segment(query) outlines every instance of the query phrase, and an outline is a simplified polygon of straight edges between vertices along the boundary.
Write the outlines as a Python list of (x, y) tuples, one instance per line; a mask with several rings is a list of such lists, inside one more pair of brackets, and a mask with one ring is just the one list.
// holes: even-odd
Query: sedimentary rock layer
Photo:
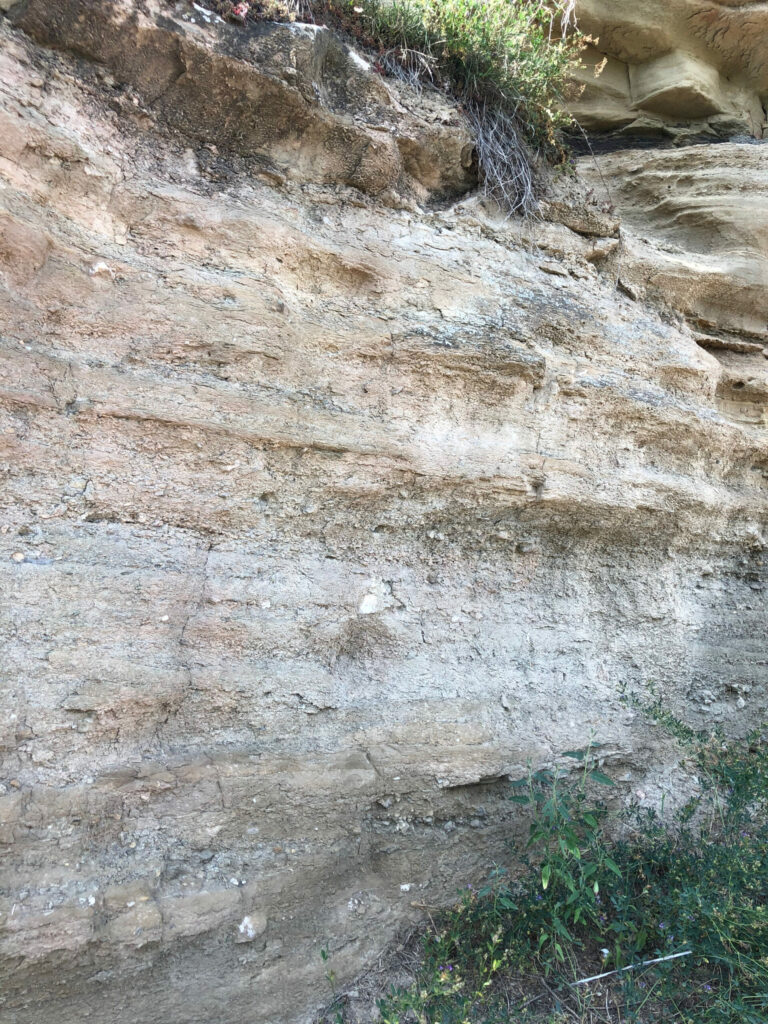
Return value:
[(618, 152), (580, 161), (580, 179), (605, 196), (606, 186), (623, 224), (623, 254), (621, 275), (683, 312), (695, 326), (743, 335), (763, 345), (768, 344), (768, 310), (765, 299), (768, 284), (768, 211), (760, 199), (768, 186), (768, 143), (743, 142), (669, 149)]

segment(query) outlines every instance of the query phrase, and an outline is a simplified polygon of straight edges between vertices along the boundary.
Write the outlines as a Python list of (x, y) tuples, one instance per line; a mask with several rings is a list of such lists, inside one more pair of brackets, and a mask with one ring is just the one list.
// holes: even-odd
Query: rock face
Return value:
[(445, 103), (433, 117), (412, 116), (372, 67), (323, 26), (298, 24), (289, 27), (264, 22), (245, 32), (201, 8), (185, 4), (112, 2), (105, 11), (93, 0), (66, 0), (53, 6), (44, 0), (27, 0), (10, 8), (11, 22), (43, 44), (65, 49), (109, 67), (117, 83), (136, 87), (151, 114), (196, 142), (222, 145), (230, 152), (260, 157), (264, 167), (298, 180), (349, 185), (378, 196), (394, 188), (424, 196), (426, 190), (457, 194), (475, 184), (471, 174), (472, 144), (461, 118)]
[(724, 143), (719, 145), (645, 151), (622, 151), (603, 156), (597, 164), (590, 159), (581, 160), (580, 177), (600, 194), (606, 194), (601, 175), (609, 182), (610, 196), (622, 218), (624, 247), (620, 276), (649, 291), (657, 301), (664, 301), (685, 314), (697, 336), (714, 331), (725, 336), (752, 342), (758, 354), (768, 342), (768, 309), (765, 298), (768, 281), (768, 208), (758, 198), (768, 186), (768, 144)]
[[(597, 40), (589, 52), (579, 79), (585, 89), (574, 108), (584, 128), (595, 131), (619, 130), (628, 134), (685, 136), (693, 134), (727, 137), (738, 131), (761, 139), (766, 126), (765, 104), (768, 99), (768, 53), (764, 44), (768, 30), (768, 6), (761, 0), (642, 0), (628, 4), (618, 4), (613, 0), (576, 0), (576, 12), (580, 28)], [(596, 76), (594, 68), (603, 68)]]
[(237, 30), (188, 7), (27, 0), (0, 25), (0, 409), (4, 482), (0, 543), (6, 715), (2, 735), (2, 1021), (32, 1024), (51, 1016), (60, 1024), (305, 1022), (325, 996), (320, 948), (330, 950), (338, 977), (350, 977), (407, 922), (485, 872), (516, 828), (502, 781), (593, 737), (604, 743), (609, 768), (654, 799), (676, 786), (676, 750), (620, 696), (651, 684), (685, 720), (744, 732), (766, 712), (764, 561), (768, 483), (764, 290), (768, 241), (762, 206), (768, 149), (748, 144), (616, 153), (599, 161), (623, 227), (606, 206), (591, 160), (547, 207), (547, 221), (519, 228), (472, 198), (469, 138), (458, 113), (440, 98), (397, 91), (325, 31), (296, 25)]

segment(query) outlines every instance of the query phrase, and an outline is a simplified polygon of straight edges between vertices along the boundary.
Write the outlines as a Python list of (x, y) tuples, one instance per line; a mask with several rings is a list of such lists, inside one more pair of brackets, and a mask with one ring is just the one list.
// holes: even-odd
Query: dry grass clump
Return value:
[(542, 157), (556, 162), (563, 158), (562, 132), (570, 123), (564, 104), (569, 70), (579, 58), (582, 42), (572, 23), (573, 0), (358, 0), (353, 6), (361, 25), (377, 44), (387, 69), (400, 68), (417, 84), (426, 81), (449, 90), (464, 106), (475, 135), (481, 176), (485, 192), (509, 212), (531, 213), (536, 204), (537, 186), (536, 165)]

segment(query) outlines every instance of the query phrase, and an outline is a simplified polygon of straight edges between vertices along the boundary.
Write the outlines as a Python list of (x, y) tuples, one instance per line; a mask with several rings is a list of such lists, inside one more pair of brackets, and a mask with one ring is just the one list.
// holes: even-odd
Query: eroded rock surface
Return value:
[(411, 114), (371, 65), (324, 26), (309, 24), (249, 24), (248, 29), (224, 21), (199, 6), (162, 0), (125, 0), (104, 4), (89, 0), (65, 0), (53, 5), (44, 0), (26, 0), (10, 8), (9, 20), (39, 43), (65, 49), (108, 67), (116, 84), (136, 87), (148, 116), (183, 132), (190, 139), (226, 147), (227, 151), (260, 157), (265, 167), (296, 180), (350, 185), (373, 195), (408, 192), (424, 197), (426, 191), (455, 195), (466, 191), (473, 185), (471, 140), (462, 118), (446, 103)]
[(760, 198), (768, 188), (768, 143), (724, 143), (720, 145), (619, 152), (580, 162), (579, 176), (583, 185), (591, 184), (596, 194), (606, 194), (606, 186), (622, 222), (621, 244), (612, 255), (612, 268), (622, 289), (636, 299), (647, 299), (683, 314), (697, 343), (714, 355), (723, 368), (717, 391), (719, 405), (728, 417), (764, 428), (768, 422), (768, 308), (765, 297), (768, 290), (768, 213)]
[[(576, 13), (580, 28), (595, 39), (578, 79), (586, 88), (574, 108), (584, 128), (594, 131), (622, 131), (630, 135), (656, 135), (682, 138), (696, 134), (727, 138), (737, 132), (761, 138), (768, 120), (765, 109), (768, 98), (768, 52), (764, 43), (768, 34), (768, 5), (762, 0), (646, 0), (621, 5), (613, 0), (576, 0)], [(593, 69), (603, 68), (596, 77)]]
[[(0, 1017), (15, 1024), (283, 1022), (307, 1020), (325, 995), (320, 947), (330, 949), (339, 979), (352, 976), (402, 927), (503, 856), (515, 824), (500, 781), (596, 737), (623, 786), (659, 798), (676, 771), (674, 746), (620, 698), (651, 683), (686, 721), (744, 731), (766, 712), (765, 607), (768, 436), (759, 383), (767, 362), (756, 346), (766, 248), (759, 212), (763, 148), (734, 146), (601, 157), (623, 227), (583, 167), (583, 201), (552, 195), (545, 222), (516, 228), (469, 197), (447, 210), (434, 202), (466, 191), (466, 128), (439, 97), (407, 98), (321, 32), (274, 26), (234, 44), (234, 30), (145, 4), (28, 3), (12, 6), (0, 38), (0, 414), (4, 481), (0, 530), (5, 703), (1, 812), (3, 930)], [(241, 145), (223, 107), (219, 124), (208, 90), (232, 86), (250, 139)], [(186, 56), (145, 81), (133, 50), (147, 46)], [(722, 261), (721, 287), (698, 285), (704, 261)], [(364, 155), (365, 174), (351, 175), (340, 137)], [(684, 154), (697, 154), (713, 185), (698, 185)], [(287, 85), (274, 68), (296, 68)]]

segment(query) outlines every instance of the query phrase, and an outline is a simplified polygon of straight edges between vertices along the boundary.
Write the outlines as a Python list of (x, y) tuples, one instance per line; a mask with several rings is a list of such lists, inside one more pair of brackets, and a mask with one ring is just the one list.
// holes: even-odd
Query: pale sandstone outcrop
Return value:
[(768, 425), (768, 212), (760, 198), (768, 189), (768, 144), (727, 144), (613, 153), (600, 158), (599, 165), (592, 159), (580, 161), (580, 179), (602, 193), (609, 182), (611, 198), (622, 221), (621, 247), (613, 256), (613, 270), (623, 288), (635, 298), (645, 297), (684, 314), (696, 343), (716, 357), (722, 367), (716, 395), (718, 407), (728, 418), (764, 430)]
[[(277, 27), (242, 38), (252, 60), (287, 66), (300, 39), (292, 112), (311, 119), (294, 172), (288, 121), (266, 106), (265, 74), (237, 64), (238, 106), (274, 126), (269, 143), (243, 147), (213, 116), (202, 86), (177, 94), (182, 119), (141, 76), (136, 47), (175, 40), (176, 21), (161, 30), (149, 4), (118, 47), (101, 21), (107, 6), (28, 2), (10, 11), (37, 38), (107, 62), (101, 67), (38, 48), (16, 29), (0, 25), (0, 439), (4, 480), (0, 534), (5, 703), (0, 831), (3, 895), (1, 1018), (10, 1022), (195, 1024), (305, 1021), (325, 995), (320, 947), (330, 948), (338, 977), (350, 977), (427, 903), (440, 903), (502, 856), (516, 824), (501, 781), (593, 737), (603, 741), (610, 772), (655, 799), (678, 785), (674, 744), (621, 702), (621, 691), (654, 683), (668, 705), (688, 720), (743, 731), (766, 713), (765, 563), (768, 456), (761, 353), (713, 347), (712, 339), (755, 345), (766, 244), (758, 213), (762, 146), (623, 154), (602, 160), (623, 228), (584, 163), (581, 200), (552, 194), (545, 223), (518, 226), (491, 215), (472, 197), (448, 210), (416, 204), (464, 188), (466, 133), (457, 113), (429, 96), (423, 106), (367, 72), (338, 104), (327, 65), (323, 102), (299, 100), (316, 81), (317, 33)], [(214, 75), (232, 70), (217, 25), (202, 23), (178, 36)], [(380, 162), (356, 177), (333, 147), (343, 126), (351, 148), (381, 134)], [(323, 43), (347, 76), (356, 61), (331, 40)], [(706, 260), (719, 287), (697, 285)], [(712, 183), (698, 185), (686, 152)], [(94, 16), (73, 28), (73, 10)]]
[(637, 111), (633, 108), (630, 88), (628, 64), (610, 57), (593, 45), (587, 45), (581, 56), (580, 63), (572, 75), (578, 87), (576, 95), (570, 105), (582, 128), (587, 131), (610, 131), (624, 128), (637, 120)]
[[(765, 106), (768, 99), (768, 6), (763, 0), (720, 2), (713, 0), (646, 0), (623, 4), (611, 0), (577, 0), (575, 10), (579, 27), (597, 41), (587, 54), (582, 71), (576, 77), (585, 87), (582, 97), (573, 103), (574, 112), (587, 130), (623, 130), (630, 133), (676, 135), (692, 133), (728, 136), (738, 131), (761, 138), (766, 126)], [(594, 69), (606, 57), (609, 62), (597, 77)]]
[(623, 279), (683, 312), (699, 335), (743, 336), (759, 352), (768, 342), (768, 207), (761, 199), (768, 189), (768, 144), (724, 143), (720, 145), (619, 152), (603, 155), (598, 162), (586, 157), (580, 161), (579, 177), (603, 197), (608, 195), (622, 221), (623, 246), (619, 273)]

